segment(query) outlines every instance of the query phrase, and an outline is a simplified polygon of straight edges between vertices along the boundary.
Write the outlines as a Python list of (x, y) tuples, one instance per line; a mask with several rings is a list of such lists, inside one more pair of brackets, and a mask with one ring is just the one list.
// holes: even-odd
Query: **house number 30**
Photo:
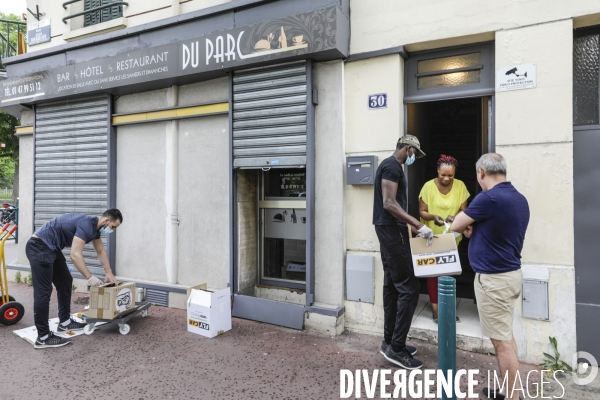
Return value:
[(387, 94), (375, 94), (373, 95), (369, 95), (369, 101), (368, 103), (369, 109), (387, 108)]

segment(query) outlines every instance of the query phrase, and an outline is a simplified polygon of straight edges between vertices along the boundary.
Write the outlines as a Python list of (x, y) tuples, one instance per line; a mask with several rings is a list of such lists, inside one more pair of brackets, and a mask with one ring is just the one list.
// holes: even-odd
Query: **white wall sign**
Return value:
[(496, 73), (496, 91), (498, 92), (514, 90), (535, 88), (537, 84), (536, 77), (536, 64), (522, 64), (514, 66), (497, 68)]
[(27, 45), (31, 46), (50, 41), (51, 39), (51, 28), (50, 19), (47, 19), (36, 22), (28, 24), (27, 41)]

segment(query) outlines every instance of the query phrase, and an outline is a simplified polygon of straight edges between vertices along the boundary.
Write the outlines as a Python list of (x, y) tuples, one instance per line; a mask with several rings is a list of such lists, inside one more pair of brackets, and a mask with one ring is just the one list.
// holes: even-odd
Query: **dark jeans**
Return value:
[(26, 254), (30, 263), (33, 281), (34, 295), (34, 320), (38, 333), (38, 337), (42, 337), (50, 333), (49, 324), (49, 307), (50, 299), (54, 285), (57, 291), (59, 321), (64, 322), (70, 318), (70, 308), (73, 278), (67, 266), (65, 258), (61, 251), (52, 251), (42, 240), (33, 237), (27, 242), (26, 249)]
[(412, 319), (418, 303), (420, 284), (414, 273), (409, 244), (408, 228), (405, 226), (389, 225), (374, 226), (379, 240), (384, 272), (383, 300), (384, 308), (384, 339), (395, 347), (404, 348)]

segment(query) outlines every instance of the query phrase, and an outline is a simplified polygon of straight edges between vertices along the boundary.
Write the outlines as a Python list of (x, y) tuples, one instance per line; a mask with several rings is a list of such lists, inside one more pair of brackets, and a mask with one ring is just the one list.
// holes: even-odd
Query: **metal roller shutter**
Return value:
[[(103, 97), (36, 106), (35, 119), (35, 177), (34, 226), (35, 231), (46, 222), (60, 215), (73, 212), (96, 216), (107, 210), (108, 156), (109, 97)], [(91, 243), (85, 246), (83, 253), (87, 266), (94, 275), (104, 275), (104, 270), (101, 266)], [(66, 247), (63, 251), (70, 265), (69, 255), (70, 249)], [(106, 248), (106, 237), (101, 238)]]
[(263, 69), (235, 73), (233, 79), (233, 168), (255, 168), (285, 166), (306, 166), (307, 99), (310, 84), (307, 80), (307, 62), (303, 61), (275, 68)]

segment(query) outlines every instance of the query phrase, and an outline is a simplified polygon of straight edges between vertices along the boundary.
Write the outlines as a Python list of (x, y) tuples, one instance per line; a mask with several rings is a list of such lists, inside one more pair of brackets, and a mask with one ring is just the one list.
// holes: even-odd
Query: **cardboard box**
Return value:
[(90, 299), (89, 308), (85, 313), (87, 318), (108, 319), (113, 319), (122, 317), (134, 311), (138, 308), (135, 304), (136, 284), (131, 282), (122, 282), (116, 286), (112, 283), (96, 287), (90, 287)]
[(214, 292), (208, 290), (206, 284), (202, 284), (188, 289), (187, 312), (187, 327), (189, 332), (212, 338), (232, 329), (231, 312), (231, 304), (230, 289), (227, 288)]
[(460, 275), (462, 270), (456, 244), (455, 235), (451, 233), (435, 235), (430, 246), (426, 246), (426, 239), (421, 237), (411, 238), (410, 243), (413, 265), (415, 276), (420, 278), (431, 277), (455, 275)]

